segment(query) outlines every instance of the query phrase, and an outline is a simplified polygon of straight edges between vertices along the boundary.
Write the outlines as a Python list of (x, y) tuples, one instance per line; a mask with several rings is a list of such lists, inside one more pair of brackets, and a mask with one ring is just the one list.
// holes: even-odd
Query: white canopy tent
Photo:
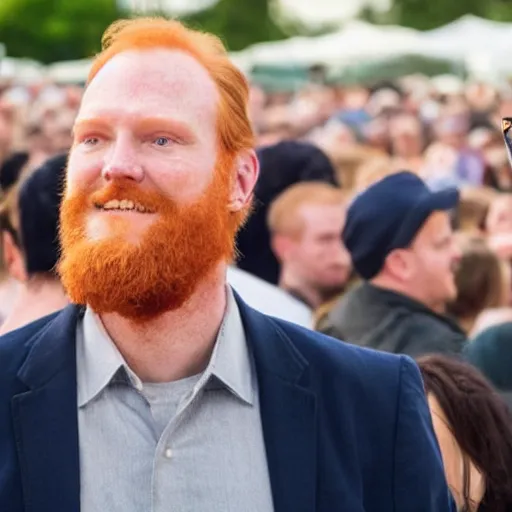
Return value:
[(84, 60), (67, 61), (56, 63), (48, 66), (46, 71), (48, 78), (58, 83), (81, 83), (85, 82), (92, 63), (92, 59), (82, 59)]
[(512, 63), (510, 57), (512, 50), (512, 24), (488, 20), (470, 15), (466, 15), (455, 21), (440, 28), (425, 32), (421, 36), (424, 43), (423, 55), (437, 57), (444, 57), (465, 62), (470, 70), (477, 75), (497, 75), (510, 72), (512, 68)]
[(28, 83), (39, 80), (44, 77), (45, 71), (45, 66), (38, 62), (28, 59), (18, 59), (7, 57), (0, 58), (0, 79), (16, 79), (17, 82)]
[(403, 27), (391, 26), (376, 26), (360, 21), (352, 21), (339, 31), (318, 37), (297, 37), (282, 41), (257, 44), (245, 51), (253, 65), (310, 65), (315, 64), (336, 65), (353, 62), (359, 59), (389, 57), (421, 50), (421, 39), (418, 32)]

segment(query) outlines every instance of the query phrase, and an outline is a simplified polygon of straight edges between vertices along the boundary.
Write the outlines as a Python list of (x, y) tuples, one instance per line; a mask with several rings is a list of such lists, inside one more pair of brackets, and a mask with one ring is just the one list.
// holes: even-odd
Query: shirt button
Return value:
[(172, 458), (173, 453), (171, 449), (169, 448), (167, 448), (164, 453), (165, 458), (170, 459)]

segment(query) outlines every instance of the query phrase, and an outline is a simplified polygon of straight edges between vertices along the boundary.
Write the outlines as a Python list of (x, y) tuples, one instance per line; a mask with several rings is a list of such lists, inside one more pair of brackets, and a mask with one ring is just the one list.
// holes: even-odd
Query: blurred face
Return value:
[(69, 151), (73, 143), (72, 130), (76, 113), (73, 110), (65, 109), (60, 112), (45, 125), (45, 133), (51, 143), (52, 151), (57, 154)]
[(369, 122), (364, 128), (364, 134), (367, 144), (373, 147), (381, 149), (386, 151), (390, 140), (389, 135), (389, 124), (383, 117), (377, 118)]
[[(86, 90), (74, 128), (74, 140), (69, 160), (66, 191), (61, 213), (61, 231), (63, 254), (60, 270), (64, 285), (74, 302), (88, 304), (98, 312), (116, 312), (131, 319), (144, 321), (165, 311), (181, 307), (192, 294), (198, 285), (220, 262), (232, 256), (236, 223), (228, 206), (232, 184), (232, 161), (217, 151), (216, 123), (218, 95), (216, 86), (204, 68), (191, 57), (181, 52), (168, 50), (153, 50), (142, 52), (125, 52), (114, 57), (102, 68)], [(239, 197), (233, 209), (245, 207), (247, 197)]]
[(417, 120), (411, 117), (398, 117), (390, 123), (390, 129), (393, 155), (405, 158), (420, 156), (422, 152), (422, 139), (421, 128)]
[(454, 271), (456, 263), (461, 259), (460, 250), (455, 242), (451, 227), (448, 212), (435, 212), (427, 220), (415, 239), (410, 249), (411, 258), (409, 262), (409, 284), (414, 293), (423, 303), (435, 310), (443, 310), (447, 302), (456, 298), (457, 294)]
[(310, 286), (318, 290), (327, 296), (341, 291), (349, 276), (351, 264), (349, 255), (341, 240), (341, 235), (345, 219), (345, 213), (341, 204), (339, 205), (310, 205), (304, 206), (298, 211), (303, 223), (303, 230), (298, 240), (293, 241), (286, 262), (301, 279)]
[(507, 194), (496, 199), (491, 205), (489, 213), (486, 222), (486, 228), (489, 235), (508, 235), (512, 234), (512, 195)]
[(6, 154), (9, 149), (12, 141), (12, 126), (10, 121), (0, 112), (0, 157), (5, 152)]

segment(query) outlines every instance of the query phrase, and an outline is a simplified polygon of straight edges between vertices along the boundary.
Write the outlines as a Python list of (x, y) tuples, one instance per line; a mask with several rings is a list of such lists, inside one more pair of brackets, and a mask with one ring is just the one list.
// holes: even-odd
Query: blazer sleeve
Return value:
[(396, 424), (394, 454), (394, 484), (395, 512), (456, 512), (456, 507), (446, 482), (441, 454), (435, 435), (420, 373), (416, 364), (408, 356), (401, 356), (399, 394)]

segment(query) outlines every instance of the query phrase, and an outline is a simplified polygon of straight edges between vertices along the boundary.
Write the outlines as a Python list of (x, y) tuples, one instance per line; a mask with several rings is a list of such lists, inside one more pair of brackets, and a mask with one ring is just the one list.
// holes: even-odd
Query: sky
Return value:
[[(327, 22), (331, 23), (337, 21), (341, 22), (356, 15), (364, 3), (369, 3), (379, 9), (384, 9), (388, 8), (390, 4), (390, 0), (278, 0), (285, 13), (291, 13), (301, 21), (307, 24), (316, 25)], [(176, 14), (180, 14), (207, 7), (216, 1), (214, 0), (122, 0), (122, 4), (137, 8), (155, 8), (166, 5)], [(242, 5), (244, 1), (251, 1), (249, 0), (239, 0)]]

